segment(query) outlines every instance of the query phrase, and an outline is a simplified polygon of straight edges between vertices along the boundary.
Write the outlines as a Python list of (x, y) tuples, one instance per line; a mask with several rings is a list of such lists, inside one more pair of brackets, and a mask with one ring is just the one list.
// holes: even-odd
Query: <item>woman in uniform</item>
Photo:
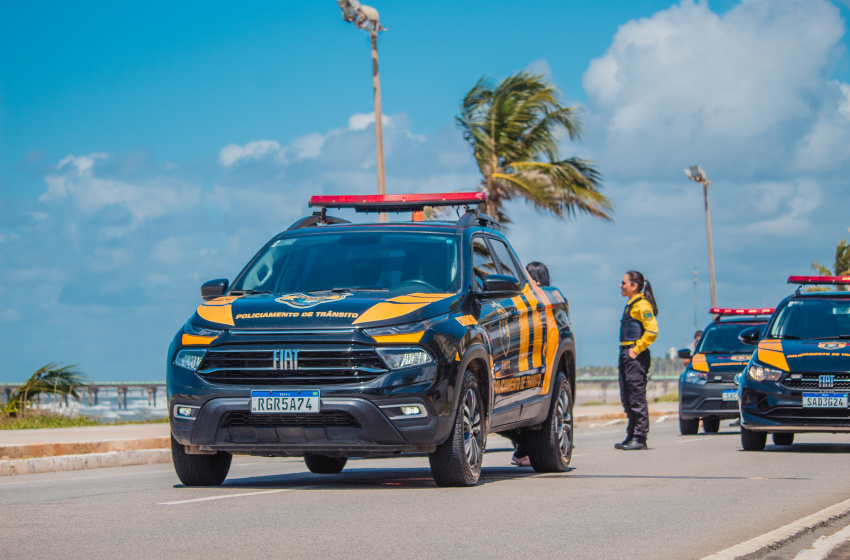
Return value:
[(645, 450), (649, 427), (649, 420), (646, 394), (647, 376), (650, 365), (650, 356), (649, 347), (656, 338), (658, 331), (656, 317), (658, 310), (650, 283), (638, 271), (628, 271), (624, 276), (620, 285), (622, 295), (628, 299), (621, 321), (619, 364), (619, 379), (622, 404), (628, 419), (627, 436), (623, 442), (615, 444), (615, 448), (625, 450)]

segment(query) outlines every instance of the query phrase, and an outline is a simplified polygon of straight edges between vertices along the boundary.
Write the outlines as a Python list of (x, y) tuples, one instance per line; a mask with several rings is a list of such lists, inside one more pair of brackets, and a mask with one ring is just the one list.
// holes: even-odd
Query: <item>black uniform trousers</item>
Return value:
[(642, 351), (634, 360), (629, 355), (629, 347), (622, 347), (620, 351), (619, 364), (619, 377), (621, 400), (623, 407), (628, 419), (627, 433), (630, 438), (646, 438), (649, 431), (649, 418), (646, 394), (647, 376), (651, 360), (649, 349)]

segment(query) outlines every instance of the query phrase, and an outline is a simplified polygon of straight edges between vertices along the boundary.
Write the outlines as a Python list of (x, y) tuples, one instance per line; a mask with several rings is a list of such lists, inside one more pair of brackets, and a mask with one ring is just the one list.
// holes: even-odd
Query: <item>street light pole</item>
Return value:
[[(375, 114), (376, 148), (378, 187), (378, 193), (382, 195), (386, 194), (383, 145), (381, 97), (377, 44), (378, 32), (387, 30), (380, 23), (378, 11), (372, 7), (362, 4), (357, 0), (336, 0), (342, 11), (345, 21), (353, 23), (359, 28), (368, 31), (370, 35), (373, 76), (373, 83)], [(380, 213), (379, 221), (387, 222), (387, 213)]]
[(711, 183), (707, 178), (703, 170), (698, 166), (693, 166), (689, 169), (685, 169), (685, 174), (692, 180), (703, 185), (705, 208), (709, 263), (711, 302), (713, 308), (717, 308), (716, 295), (715, 270), (714, 264), (711, 229), (710, 222), (709, 205), (707, 189)]

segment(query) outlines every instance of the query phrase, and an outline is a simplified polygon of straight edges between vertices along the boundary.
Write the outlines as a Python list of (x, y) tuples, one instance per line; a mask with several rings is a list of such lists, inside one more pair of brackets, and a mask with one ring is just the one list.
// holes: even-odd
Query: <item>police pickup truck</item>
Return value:
[[(528, 448), (531, 464), (537, 472), (566, 471), (573, 448), (573, 396), (575, 392), (575, 348), (568, 303), (558, 289), (533, 283), (495, 221), (474, 209), (487, 199), (483, 192), (428, 195), (316, 196), (309, 203), (318, 210), (271, 239), (230, 283), (224, 279), (208, 281), (200, 289), (204, 301), (175, 336), (168, 352), (167, 373), (173, 463), (178, 476), (186, 486), (222, 484), (234, 455), (303, 457), (310, 472), (339, 474), (350, 457), (391, 457), (411, 452), (428, 453), (433, 479), (441, 486), (473, 486), (479, 479), (487, 433), (508, 433)], [(465, 206), (466, 212), (455, 222), (352, 223), (326, 214), (327, 208), (352, 208), (360, 212), (412, 212), (415, 219), (426, 206)]]

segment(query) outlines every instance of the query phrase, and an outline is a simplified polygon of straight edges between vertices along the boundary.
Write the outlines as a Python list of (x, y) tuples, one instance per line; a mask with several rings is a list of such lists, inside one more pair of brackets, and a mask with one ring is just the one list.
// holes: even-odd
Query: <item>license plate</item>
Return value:
[(292, 390), (288, 391), (251, 391), (251, 412), (255, 414), (272, 413), (318, 413), (320, 409), (320, 390)]
[(737, 399), (738, 395), (737, 390), (724, 390), (722, 393), (722, 400), (725, 401), (737, 401)]
[(807, 408), (848, 408), (848, 394), (822, 393), (803, 393), (802, 407)]

